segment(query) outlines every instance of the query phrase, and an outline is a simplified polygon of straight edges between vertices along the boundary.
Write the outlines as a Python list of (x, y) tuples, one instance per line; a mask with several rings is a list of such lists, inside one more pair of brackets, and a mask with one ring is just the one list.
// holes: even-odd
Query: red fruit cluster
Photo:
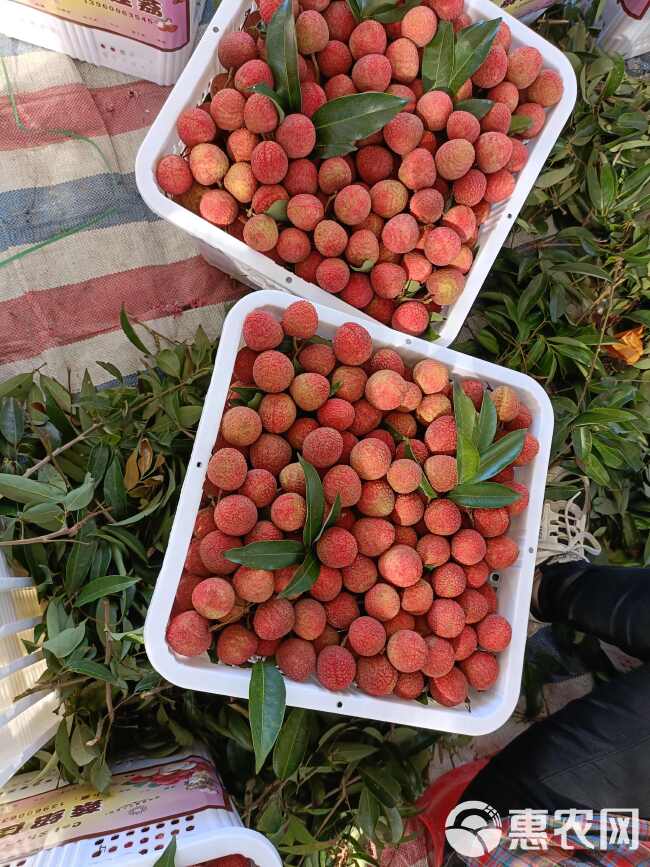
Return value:
[[(545, 122), (545, 110), (560, 101), (564, 85), (556, 71), (542, 68), (542, 56), (535, 47), (512, 47), (510, 30), (504, 21), (484, 62), (452, 98), (444, 91), (424, 92), (421, 74), (421, 52), (437, 31), (439, 20), (450, 20), (456, 32), (472, 24), (460, 1), (425, 0), (398, 22), (385, 25), (370, 19), (357, 24), (344, 0), (321, 0), (304, 8), (295, 3), (303, 111), (280, 119), (274, 101), (249, 89), (257, 83), (274, 84), (263, 37), (252, 37), (254, 20), (220, 40), (218, 54), (226, 73), (215, 77), (210, 101), (182, 113), (176, 126), (186, 152), (163, 157), (156, 170), (160, 188), (209, 221), (360, 310), (402, 332), (418, 335), (427, 331), (431, 314), (453, 304), (462, 292), (473, 261), (480, 226), (488, 217), (491, 207), (508, 199), (527, 160), (526, 141), (538, 135)], [(365, 91), (384, 91), (406, 99), (403, 109), (379, 131), (358, 142), (355, 153), (321, 160), (313, 155), (317, 134), (311, 117), (328, 101)], [(480, 120), (457, 104), (474, 97), (492, 100), (492, 107)], [(277, 0), (259, 2), (262, 20), (269, 21), (278, 5)], [(278, 221), (273, 204), (286, 201), (286, 221)], [(528, 119), (528, 128), (510, 125)]]
[[(509, 644), (509, 622), (497, 612), (497, 599), (488, 575), (511, 566), (518, 558), (517, 544), (507, 533), (512, 519), (526, 508), (529, 492), (514, 479), (515, 468), (534, 459), (538, 441), (528, 432), (523, 452), (496, 479), (521, 495), (507, 508), (465, 510), (447, 496), (457, 483), (453, 389), (448, 368), (438, 360), (422, 359), (411, 368), (393, 348), (374, 349), (369, 333), (359, 323), (343, 323), (329, 343), (312, 341), (318, 329), (317, 311), (308, 301), (289, 304), (280, 322), (264, 309), (247, 315), (232, 385), (254, 387), (262, 397), (256, 409), (242, 404), (233, 388), (207, 472), (202, 506), (199, 510), (167, 633), (173, 651), (189, 657), (213, 649), (221, 663), (242, 666), (255, 657), (272, 657), (286, 676), (301, 682), (315, 675), (324, 687), (338, 692), (355, 684), (367, 694), (416, 698), (427, 688), (437, 702), (448, 705), (464, 702), (469, 688), (488, 689), (499, 675), (496, 655)], [(301, 538), (306, 512), (306, 482), (299, 455), (318, 470), (328, 506), (340, 497), (342, 514), (314, 545), (321, 571), (309, 592), (281, 597), (299, 567), (268, 569), (237, 566), (224, 552), (254, 542)], [(531, 413), (511, 387), (501, 386), (490, 391), (477, 379), (459, 383), (478, 409), (484, 400), (494, 401), (501, 433), (531, 425)]]

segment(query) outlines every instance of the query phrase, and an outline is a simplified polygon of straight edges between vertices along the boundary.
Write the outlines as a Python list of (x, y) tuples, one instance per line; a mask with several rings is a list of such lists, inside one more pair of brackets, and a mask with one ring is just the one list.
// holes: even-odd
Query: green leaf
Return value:
[(0, 473), (0, 496), (5, 497), (14, 502), (24, 504), (33, 504), (50, 502), (55, 503), (61, 503), (65, 497), (65, 492), (57, 487), (20, 476), (6, 473)]
[(274, 104), (278, 113), (279, 123), (283, 122), (285, 118), (285, 109), (282, 103), (280, 95), (267, 84), (265, 82), (261, 82), (252, 86), (248, 91), (252, 93), (259, 93), (270, 99)]
[(180, 426), (185, 429), (192, 429), (196, 425), (200, 418), (204, 407), (197, 405), (187, 405), (185, 406), (181, 406), (178, 411), (178, 418)]
[(474, 478), (478, 470), (480, 458), (478, 449), (467, 435), (461, 433), (457, 435), (457, 451), (456, 455), (457, 459), (458, 477), (459, 482), (462, 483)]
[(156, 354), (155, 359), (157, 366), (167, 375), (175, 379), (179, 379), (181, 375), (181, 362), (176, 352), (171, 349), (163, 349)]
[(93, 738), (91, 730), (83, 724), (77, 723), (72, 733), (70, 740), (70, 750), (73, 761), (80, 767), (84, 767), (92, 762), (99, 755), (99, 749), (98, 745), (88, 746), (85, 743)]
[(84, 483), (80, 487), (68, 492), (63, 502), (65, 508), (69, 511), (76, 511), (84, 508), (89, 505), (93, 498), (95, 486), (95, 482), (91, 475), (87, 473)]
[(124, 304), (122, 305), (120, 313), (120, 324), (128, 340), (140, 351), (146, 356), (150, 356), (151, 354), (149, 350), (136, 333), (128, 318)]
[(491, 478), (513, 462), (521, 452), (527, 430), (515, 430), (507, 434), (492, 444), (482, 452), (477, 472), (474, 481), (479, 482)]
[(89, 538), (95, 530), (94, 522), (90, 521), (82, 526), (74, 541), (70, 546), (68, 558), (66, 564), (64, 586), (69, 594), (77, 590), (86, 578), (97, 549), (97, 544)]
[(286, 111), (293, 112), (301, 112), (301, 92), (298, 68), (298, 53), (292, 0), (283, 0), (268, 24), (266, 34), (266, 47), (267, 61), (271, 68), (278, 96)]
[(83, 659), (77, 659), (67, 663), (66, 668), (70, 671), (112, 684), (117, 683), (116, 678), (107, 666), (91, 660)]
[(496, 408), (492, 400), (484, 392), (484, 398), (481, 404), (481, 409), (479, 415), (476, 440), (477, 447), (481, 455), (493, 442), (497, 426), (497, 417)]
[(25, 414), (22, 406), (13, 396), (2, 400), (0, 407), (0, 433), (12, 445), (17, 446), (23, 437), (25, 426)]
[(334, 501), (330, 508), (330, 510), (325, 519), (325, 520), (316, 540), (317, 541), (327, 529), (336, 523), (340, 516), (341, 512), (341, 504), (340, 495), (337, 493)]
[(100, 755), (94, 762), (90, 768), (90, 781), (97, 791), (101, 793), (105, 792), (109, 789), (112, 779), (112, 775), (108, 766), (104, 758)]
[(302, 562), (305, 554), (305, 548), (302, 542), (291, 540), (278, 540), (280, 541), (255, 542), (243, 547), (230, 549), (225, 552), (224, 556), (232, 562), (252, 568), (272, 570), (284, 568)]
[(637, 415), (633, 412), (627, 410), (614, 408), (603, 407), (597, 408), (589, 409), (579, 415), (573, 422), (574, 426), (589, 425), (606, 425), (614, 423), (625, 423), (637, 420)]
[(303, 762), (309, 743), (308, 715), (306, 710), (301, 708), (295, 708), (291, 712), (283, 726), (273, 751), (273, 769), (276, 776), (279, 780), (289, 779), (296, 771)]
[(86, 629), (84, 621), (77, 626), (68, 628), (60, 632), (54, 637), (49, 639), (44, 642), (43, 647), (59, 659), (63, 659), (71, 653), (80, 645), (84, 638)]
[(475, 431), (477, 419), (477, 413), (473, 403), (463, 390), (458, 380), (454, 380), (453, 389), (453, 396), (454, 414), (456, 425), (458, 435), (464, 435), (469, 441), (473, 443), (475, 439)]
[(377, 798), (365, 785), (361, 791), (357, 815), (359, 825), (369, 839), (374, 839), (376, 835), (375, 829), (381, 812), (381, 808)]
[(314, 555), (312, 551), (308, 551), (304, 561), (297, 569), (289, 585), (279, 594), (281, 597), (288, 598), (310, 590), (318, 578), (320, 570), (320, 564)]
[(509, 505), (517, 501), (521, 495), (506, 486), (491, 482), (471, 482), (456, 486), (447, 496), (458, 505), (468, 508), (497, 508)]
[(490, 21), (481, 21), (464, 28), (456, 34), (454, 53), (453, 72), (449, 85), (451, 92), (455, 94), (464, 83), (478, 68), (483, 62), (487, 56), (501, 24), (502, 19), (498, 18)]
[(108, 466), (105, 474), (103, 488), (104, 498), (110, 507), (111, 513), (114, 518), (121, 518), (127, 511), (128, 503), (121, 465), (117, 454), (114, 455)]
[(514, 115), (511, 119), (508, 133), (511, 135), (519, 134), (529, 129), (532, 125), (532, 119), (526, 115)]
[(303, 539), (305, 547), (309, 547), (316, 539), (320, 533), (323, 522), (325, 503), (322, 482), (315, 468), (299, 454), (298, 459), (303, 470), (306, 484), (306, 515), (303, 533)]
[(385, 24), (394, 23), (402, 20), (408, 11), (416, 6), (420, 5), (421, 0), (409, 0), (399, 5), (395, 2), (385, 2), (385, 0), (380, 0), (377, 9), (369, 15), (364, 16)]
[(394, 807), (399, 803), (400, 795), (400, 788), (398, 783), (378, 767), (364, 766), (361, 772), (362, 779), (367, 787), (378, 800), (382, 804), (389, 807)]
[(63, 719), (58, 727), (54, 744), (57, 757), (60, 763), (72, 779), (76, 781), (79, 775), (78, 768), (72, 758), (70, 748), (70, 742), (66, 719)]
[(454, 111), (464, 111), (469, 113), (480, 120), (488, 113), (494, 104), (492, 100), (486, 99), (473, 98), (457, 102), (454, 106)]
[(439, 20), (437, 31), (432, 40), (425, 46), (422, 59), (422, 79), (424, 93), (433, 90), (449, 90), (453, 73), (454, 53), (454, 33), (451, 21)]
[(108, 575), (99, 577), (94, 579), (84, 586), (78, 595), (75, 601), (75, 606), (80, 607), (102, 598), (122, 591), (137, 584), (140, 580), (138, 577), (119, 575)]
[(316, 155), (323, 157), (346, 154), (356, 149), (355, 144), (358, 140), (366, 137), (380, 129), (402, 110), (406, 104), (406, 100), (388, 93), (366, 92), (341, 97), (326, 103), (314, 113), (312, 119), (317, 133)]
[(287, 221), (287, 211), (288, 199), (278, 199), (269, 206), (269, 207), (264, 213), (270, 216), (278, 222)]
[(249, 688), (249, 719), (255, 758), (255, 772), (259, 773), (278, 736), (283, 721), (286, 704), (286, 690), (283, 676), (275, 666), (259, 661), (253, 664)]
[(61, 506), (57, 504), (49, 502), (32, 505), (23, 510), (21, 515), (22, 519), (29, 523), (34, 524), (49, 531), (55, 531), (61, 529), (65, 522), (65, 513)]
[(154, 864), (154, 867), (175, 867), (175, 857), (177, 849), (176, 837), (174, 836), (160, 857)]
[(26, 397), (33, 383), (33, 373), (18, 374), (0, 383), (0, 399), (10, 396), (14, 396), (22, 399)]

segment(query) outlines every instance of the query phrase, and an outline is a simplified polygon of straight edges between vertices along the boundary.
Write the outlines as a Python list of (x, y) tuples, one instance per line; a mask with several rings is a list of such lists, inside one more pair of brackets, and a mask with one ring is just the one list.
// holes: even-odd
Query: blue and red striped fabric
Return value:
[[(0, 35), (0, 333), (0, 379), (43, 365), (46, 372), (77, 387), (87, 366), (97, 383), (108, 376), (94, 361), (111, 360), (127, 374), (142, 365), (136, 350), (125, 341), (118, 326), (122, 303), (130, 315), (170, 338), (183, 339), (193, 334), (200, 323), (214, 337), (220, 330), (225, 303), (241, 295), (242, 287), (198, 257), (193, 240), (149, 211), (137, 192), (133, 169), (137, 149), (170, 90), (166, 88), (74, 60)], [(34, 245), (44, 245), (22, 256)], [(43, 244), (55, 235), (61, 239)]]

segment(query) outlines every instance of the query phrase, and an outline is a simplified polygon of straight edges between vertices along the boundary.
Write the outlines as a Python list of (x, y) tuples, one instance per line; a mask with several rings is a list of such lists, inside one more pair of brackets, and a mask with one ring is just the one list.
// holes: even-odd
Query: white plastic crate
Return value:
[[(174, 867), (187, 867), (232, 854), (240, 854), (250, 858), (255, 867), (281, 867), (282, 862), (274, 846), (262, 835), (245, 827), (202, 750), (190, 750), (185, 753), (165, 759), (133, 760), (121, 763), (113, 769), (119, 783), (106, 795), (100, 795), (87, 786), (68, 786), (53, 774), (39, 780), (37, 773), (18, 775), (0, 792), (0, 867), (88, 867), (106, 865), (113, 867), (152, 867), (173, 838), (178, 842)], [(178, 768), (193, 776), (187, 781), (147, 783), (144, 778), (153, 779), (153, 773), (167, 773)], [(25, 854), (44, 842), (29, 840), (28, 835), (43, 833), (42, 828), (49, 834), (45, 849)], [(75, 815), (75, 808), (78, 803), (82, 809)], [(133, 776), (140, 780), (133, 785)]]
[[(501, 674), (491, 691), (471, 695), (471, 712), (464, 707), (447, 708), (432, 702), (427, 706), (395, 697), (373, 698), (354, 688), (338, 693), (326, 690), (313, 679), (303, 684), (286, 679), (287, 704), (295, 706), (469, 735), (479, 735), (493, 731), (506, 721), (515, 707), (519, 694), (535, 560), (553, 426), (553, 413), (549, 399), (540, 385), (528, 376), (397, 332), (375, 322), (357, 320), (369, 330), (375, 347), (394, 347), (410, 365), (422, 358), (434, 358), (444, 363), (456, 377), (478, 377), (495, 387), (503, 383), (515, 388), (534, 416), (531, 431), (541, 445), (534, 462), (519, 469), (517, 477), (531, 490), (528, 510), (513, 520), (509, 532), (519, 545), (520, 555), (516, 563), (499, 574), (499, 610), (512, 624), (512, 643), (499, 657)], [(166, 644), (165, 632), (200, 502), (204, 480), (225, 404), (236, 354), (242, 344), (241, 333), (246, 314), (259, 307), (270, 311), (279, 319), (282, 312), (294, 299), (286, 292), (262, 291), (245, 296), (231, 310), (225, 320), (214, 369), (163, 563), (150, 604), (144, 631), (146, 649), (152, 665), (171, 682), (194, 690), (240, 697), (247, 697), (251, 670), (213, 663), (206, 654), (191, 659), (175, 655)], [(341, 324), (355, 319), (331, 307), (317, 306), (320, 322), (318, 333), (329, 339)]]
[(193, 50), (205, 0), (122, 0), (108, 4), (99, 0), (89, 0), (83, 3), (60, 3), (56, 0), (0, 0), (0, 31), (8, 36), (86, 61), (163, 85), (173, 84), (178, 78)]
[[(166, 197), (156, 183), (155, 168), (161, 157), (170, 152), (180, 152), (183, 148), (175, 129), (176, 119), (185, 108), (199, 104), (208, 92), (211, 80), (221, 69), (217, 60), (218, 43), (224, 34), (240, 28), (251, 5), (250, 0), (223, 0), (192, 57), (146, 136), (138, 153), (135, 169), (138, 188), (146, 204), (158, 214), (197, 239), (201, 253), (210, 263), (253, 288), (272, 289), (287, 289), (295, 294), (366, 319), (365, 315), (333, 295), (298, 277), (263, 254), (253, 250), (236, 238)], [(513, 45), (525, 44), (537, 47), (544, 58), (544, 66), (557, 70), (564, 82), (564, 93), (560, 102), (548, 111), (545, 125), (539, 136), (528, 143), (529, 158), (525, 167), (518, 175), (515, 189), (509, 200), (494, 207), (485, 223), (480, 227), (477, 252), (462, 295), (445, 313), (446, 318), (438, 327), (440, 344), (447, 347), (457, 336), (486, 277), (573, 107), (576, 96), (576, 79), (569, 61), (562, 52), (488, 0), (467, 0), (465, 7), (472, 20), (503, 18), (511, 28)]]
[(55, 714), (59, 702), (56, 693), (46, 690), (35, 693), (16, 702), (14, 698), (32, 687), (46, 668), (41, 651), (27, 654), (21, 639), (32, 639), (34, 627), (41, 621), (41, 611), (32, 579), (11, 575), (4, 557), (0, 551), (0, 731), (0, 785), (4, 784), (36, 752), (52, 738), (61, 719)]

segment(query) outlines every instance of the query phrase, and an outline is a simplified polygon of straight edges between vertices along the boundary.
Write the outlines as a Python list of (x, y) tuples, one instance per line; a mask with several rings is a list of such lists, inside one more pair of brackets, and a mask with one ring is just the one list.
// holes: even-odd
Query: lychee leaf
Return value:
[(449, 90), (449, 85), (453, 71), (454, 53), (454, 35), (453, 28), (450, 22), (440, 20), (437, 31), (433, 38), (424, 49), (422, 60), (422, 79), (424, 93), (433, 90)]
[(362, 15), (360, 6), (357, 0), (347, 0), (348, 5), (356, 21), (359, 22), (362, 20)]
[(341, 503), (340, 496), (337, 492), (335, 499), (325, 520), (316, 541), (320, 538), (327, 529), (336, 523), (341, 513)]
[(489, 446), (481, 455), (479, 466), (473, 481), (478, 482), (491, 478), (513, 462), (522, 451), (526, 430), (517, 430), (509, 433)]
[(265, 214), (270, 216), (274, 219), (279, 222), (287, 221), (287, 210), (288, 200), (284, 199), (279, 199), (272, 203), (265, 212)]
[(159, 858), (155, 861), (154, 867), (174, 867), (177, 844), (175, 836), (172, 839)]
[(273, 73), (276, 94), (285, 110), (291, 112), (301, 112), (301, 90), (298, 69), (298, 51), (292, 0), (283, 0), (272, 17), (267, 28), (266, 44), (268, 63)]
[(453, 389), (453, 397), (454, 413), (457, 431), (458, 436), (465, 436), (471, 443), (475, 443), (475, 431), (477, 419), (477, 414), (473, 403), (463, 390), (458, 380), (454, 380)]
[(306, 515), (303, 533), (303, 541), (306, 548), (310, 547), (320, 534), (324, 515), (325, 503), (322, 482), (315, 468), (299, 454), (298, 459), (304, 471), (306, 487)]
[(363, 19), (372, 19), (385, 24), (401, 21), (409, 10), (421, 4), (421, 0), (408, 0), (399, 6), (396, 0), (392, 0), (392, 2), (385, 0), (369, 0), (365, 4), (361, 3), (362, 15)]
[(249, 90), (249, 92), (262, 94), (271, 100), (277, 109), (280, 123), (285, 119), (285, 107), (282, 102), (280, 95), (265, 83), (261, 82), (252, 86)]
[(479, 468), (480, 458), (478, 450), (470, 438), (466, 435), (462, 433), (458, 433), (457, 438), (457, 465), (459, 482), (463, 483), (474, 479)]
[(265, 760), (275, 743), (281, 728), (286, 707), (286, 690), (283, 676), (277, 668), (273, 665), (258, 661), (253, 665), (249, 687), (249, 718), (253, 747), (255, 755), (255, 769), (258, 774)]
[(487, 508), (487, 509), (504, 507), (519, 500), (520, 494), (507, 486), (491, 482), (468, 482), (457, 486), (448, 494), (449, 498), (458, 505), (467, 508)]
[(477, 446), (479, 453), (483, 454), (493, 442), (497, 426), (497, 417), (496, 408), (493, 401), (489, 397), (485, 391), (479, 415), (477, 433)]
[(305, 558), (296, 571), (290, 583), (279, 595), (284, 598), (290, 598), (309, 591), (318, 578), (320, 570), (320, 564), (312, 551), (309, 551)]
[(224, 554), (225, 558), (234, 563), (256, 569), (274, 570), (284, 568), (301, 562), (304, 558), (305, 548), (301, 542), (294, 540), (274, 540), (268, 541), (254, 542), (242, 547), (229, 549)]
[(344, 155), (356, 149), (355, 143), (379, 130), (401, 111), (407, 103), (405, 99), (387, 93), (373, 92), (366, 92), (344, 96), (325, 103), (311, 116), (316, 130), (316, 154), (321, 157), (327, 157), (335, 155)]
[(449, 85), (452, 95), (456, 93), (459, 89), (476, 71), (486, 58), (491, 48), (500, 26), (502, 19), (498, 18), (490, 21), (481, 21), (464, 28), (457, 34), (454, 49), (453, 72), (450, 79)]
[(516, 115), (511, 118), (509, 129), (509, 134), (518, 134), (528, 129), (532, 124), (532, 119), (525, 115)]
[(475, 98), (461, 101), (455, 104), (454, 109), (456, 111), (464, 111), (469, 113), (480, 120), (488, 113), (494, 104), (492, 100)]
[(288, 780), (303, 762), (310, 739), (310, 732), (309, 721), (306, 710), (302, 708), (294, 708), (288, 716), (275, 745), (273, 756), (273, 769), (276, 776), (279, 780)]

